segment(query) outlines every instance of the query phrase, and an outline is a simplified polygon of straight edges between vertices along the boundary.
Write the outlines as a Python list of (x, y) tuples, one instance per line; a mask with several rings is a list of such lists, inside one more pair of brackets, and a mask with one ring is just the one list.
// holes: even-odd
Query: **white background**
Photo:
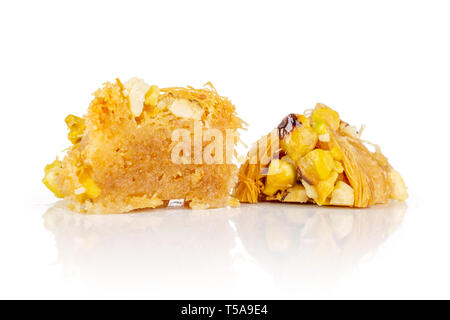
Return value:
[[(409, 298), (449, 298), (450, 238), (448, 135), (450, 98), (450, 5), (445, 1), (127, 1), (1, 1), (0, 6), (1, 179), (0, 183), (2, 204), (0, 228), (0, 298)], [(397, 205), (363, 211), (318, 209), (298, 206), (257, 206), (207, 212), (157, 211), (135, 215), (92, 217), (76, 215), (54, 207), (55, 199), (41, 182), (44, 166), (68, 145), (64, 117), (70, 113), (81, 115), (86, 111), (92, 94), (104, 82), (140, 76), (150, 84), (165, 86), (191, 85), (198, 87), (211, 80), (221, 94), (230, 98), (249, 127), (242, 137), (249, 144), (278, 124), (286, 114), (312, 108), (316, 102), (323, 102), (336, 109), (344, 120), (355, 125), (366, 124), (364, 138), (380, 145), (393, 166), (402, 174), (409, 188), (410, 197), (405, 206)]]

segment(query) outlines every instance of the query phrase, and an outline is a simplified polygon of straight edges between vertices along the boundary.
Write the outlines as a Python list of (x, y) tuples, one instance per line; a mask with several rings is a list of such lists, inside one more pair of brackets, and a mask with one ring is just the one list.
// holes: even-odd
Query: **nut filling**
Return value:
[[(260, 139), (248, 155), (239, 172), (239, 181), (234, 191), (234, 196), (242, 202), (274, 201), (303, 203), (307, 202), (324, 205), (355, 207), (366, 207), (376, 204), (386, 203), (391, 200), (404, 201), (408, 196), (406, 187), (400, 174), (392, 168), (378, 147), (373, 153), (366, 148), (360, 138), (361, 132), (353, 134), (349, 132), (350, 126), (341, 120), (338, 113), (325, 105), (319, 102), (309, 115), (290, 114), (284, 118), (277, 128), (279, 140), (279, 149), (273, 150), (275, 144), (266, 142), (270, 139), (270, 134)], [(268, 166), (254, 156), (257, 149), (266, 147), (265, 153), (274, 155)]]

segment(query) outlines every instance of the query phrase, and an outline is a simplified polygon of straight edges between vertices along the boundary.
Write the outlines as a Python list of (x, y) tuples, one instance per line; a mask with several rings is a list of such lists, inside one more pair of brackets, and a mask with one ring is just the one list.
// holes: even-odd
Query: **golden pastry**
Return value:
[(304, 203), (311, 202), (320, 205), (326, 205), (364, 208), (376, 204), (386, 203), (391, 199), (403, 201), (408, 197), (406, 186), (400, 174), (392, 168), (377, 145), (373, 153), (368, 150), (355, 127), (349, 125), (341, 120), (337, 112), (323, 104), (317, 104), (313, 110), (303, 115), (290, 113), (274, 131), (259, 140), (251, 150), (238, 173), (239, 181), (234, 191), (234, 195), (240, 202), (256, 203), (260, 201), (271, 201)]
[[(141, 79), (133, 78), (124, 83), (117, 79), (115, 83), (107, 83), (95, 93), (87, 114), (82, 118), (71, 115), (65, 119), (70, 131), (68, 137), (72, 144), (63, 160), (57, 160), (45, 168), (44, 184), (58, 197), (67, 199), (70, 207), (80, 212), (95, 213), (113, 213), (128, 212), (136, 209), (157, 207), (167, 205), (169, 200), (182, 199), (193, 208), (202, 209), (225, 206), (237, 203), (229, 196), (236, 181), (237, 166), (217, 156), (231, 153), (225, 147), (231, 147), (232, 155), (239, 136), (237, 130), (243, 127), (243, 121), (236, 116), (234, 105), (226, 98), (220, 96), (211, 84), (201, 89), (175, 87), (162, 89), (148, 85)], [(233, 133), (235, 138), (227, 146), (206, 144), (207, 132), (225, 136)]]

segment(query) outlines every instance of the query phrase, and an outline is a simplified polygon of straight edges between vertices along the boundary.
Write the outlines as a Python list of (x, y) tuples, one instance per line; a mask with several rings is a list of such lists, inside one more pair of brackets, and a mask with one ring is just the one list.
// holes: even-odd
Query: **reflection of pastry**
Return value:
[[(220, 152), (225, 145), (219, 145), (217, 151), (214, 144), (202, 143), (202, 135), (207, 129), (211, 132), (226, 137), (231, 134), (237, 136), (236, 130), (242, 127), (243, 123), (235, 114), (235, 108), (228, 99), (221, 97), (211, 85), (202, 89), (184, 88), (170, 88), (160, 89), (156, 86), (149, 86), (142, 80), (134, 78), (122, 84), (118, 79), (115, 83), (107, 83), (95, 93), (86, 116), (82, 118), (70, 115), (65, 119), (70, 130), (69, 139), (73, 143), (63, 161), (56, 161), (46, 167), (44, 182), (58, 197), (68, 199), (76, 211), (92, 213), (110, 213), (127, 212), (135, 209), (159, 207), (172, 199), (183, 199), (194, 208), (205, 208), (227, 206), (230, 200), (229, 194), (235, 182), (237, 167), (230, 161), (224, 161), (225, 153)], [(232, 155), (237, 138), (230, 141)], [(212, 156), (206, 159), (208, 150)]]
[(306, 283), (336, 275), (341, 276), (354, 268), (362, 258), (374, 252), (402, 222), (406, 208), (406, 203), (397, 203), (387, 206), (377, 206), (367, 209), (330, 208), (325, 210), (316, 206), (306, 205), (300, 211), (296, 205), (280, 205), (268, 202), (263, 206), (245, 204), (235, 209), (217, 209), (206, 214), (190, 213), (185, 209), (162, 210), (156, 209), (146, 213), (119, 215), (81, 215), (67, 211), (61, 203), (48, 210), (44, 216), (45, 226), (54, 235), (60, 261), (64, 274), (70, 278), (80, 278), (83, 283), (117, 288), (138, 286), (156, 294), (163, 290), (170, 292), (170, 296), (183, 290), (183, 297), (192, 295), (194, 286), (200, 293), (199, 288), (205, 289), (205, 294), (209, 294), (211, 287), (220, 288), (220, 292), (236, 292), (236, 287), (255, 289), (255, 281), (267, 289), (265, 280), (273, 279), (281, 284), (298, 289)]
[(308, 115), (291, 114), (284, 118), (276, 130), (259, 140), (250, 152), (239, 171), (239, 181), (234, 194), (242, 202), (274, 201), (303, 203), (312, 202), (321, 205), (332, 205), (364, 208), (374, 204), (386, 203), (391, 199), (403, 201), (407, 198), (406, 187), (400, 174), (392, 168), (377, 146), (375, 152), (370, 152), (364, 145), (359, 134), (355, 128), (340, 120), (338, 113), (322, 104), (318, 104)]
[(204, 279), (208, 287), (212, 284), (219, 284), (230, 281), (228, 273), (232, 262), (229, 253), (235, 245), (234, 233), (228, 222), (231, 213), (229, 209), (220, 209), (222, 214), (192, 214), (185, 208), (167, 210), (156, 209), (151, 212), (121, 215), (82, 215), (66, 210), (63, 203), (59, 202), (45, 213), (44, 218), (45, 227), (54, 235), (58, 253), (58, 261), (68, 277), (79, 277), (86, 283), (116, 286), (120, 284), (129, 287), (139, 286), (156, 293), (152, 286), (158, 284), (158, 288), (176, 286), (182, 283), (189, 289), (195, 279)]
[(280, 281), (290, 286), (302, 285), (306, 282), (315, 283), (328, 277), (336, 279), (354, 269), (364, 257), (373, 254), (382, 243), (386, 241), (391, 234), (398, 229), (404, 218), (408, 206), (404, 203), (396, 203), (364, 209), (329, 208), (325, 210), (314, 205), (305, 205), (300, 211), (296, 205), (285, 205), (281, 206), (275, 203), (267, 203), (262, 211), (260, 206), (243, 205), (239, 208), (242, 214), (233, 218), (239, 236), (246, 251), (262, 268), (272, 274)]

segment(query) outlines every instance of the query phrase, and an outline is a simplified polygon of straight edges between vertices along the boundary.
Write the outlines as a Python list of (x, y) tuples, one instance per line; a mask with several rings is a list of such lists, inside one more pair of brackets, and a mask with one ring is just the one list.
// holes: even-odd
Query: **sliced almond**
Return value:
[(144, 105), (145, 96), (148, 91), (150, 87), (149, 85), (145, 83), (142, 79), (134, 77), (125, 82), (124, 86), (126, 90), (125, 94), (128, 94), (129, 101), (130, 103), (130, 107), (131, 111), (135, 117), (139, 117), (142, 113)]
[(350, 207), (354, 205), (354, 192), (353, 188), (349, 185), (342, 181), (338, 181), (332, 193), (330, 203), (331, 205), (340, 206), (350, 206)]
[(305, 188), (307, 196), (312, 199), (316, 200), (318, 198), (318, 194), (316, 189), (315, 186), (309, 184), (304, 180), (302, 180), (302, 184)]
[(201, 120), (204, 111), (198, 103), (192, 102), (186, 99), (177, 99), (170, 105), (169, 109), (175, 116), (187, 119), (197, 120)]
[(287, 190), (287, 194), (282, 201), (287, 202), (305, 203), (308, 201), (308, 197), (306, 193), (306, 191), (304, 187), (300, 185), (297, 185)]

